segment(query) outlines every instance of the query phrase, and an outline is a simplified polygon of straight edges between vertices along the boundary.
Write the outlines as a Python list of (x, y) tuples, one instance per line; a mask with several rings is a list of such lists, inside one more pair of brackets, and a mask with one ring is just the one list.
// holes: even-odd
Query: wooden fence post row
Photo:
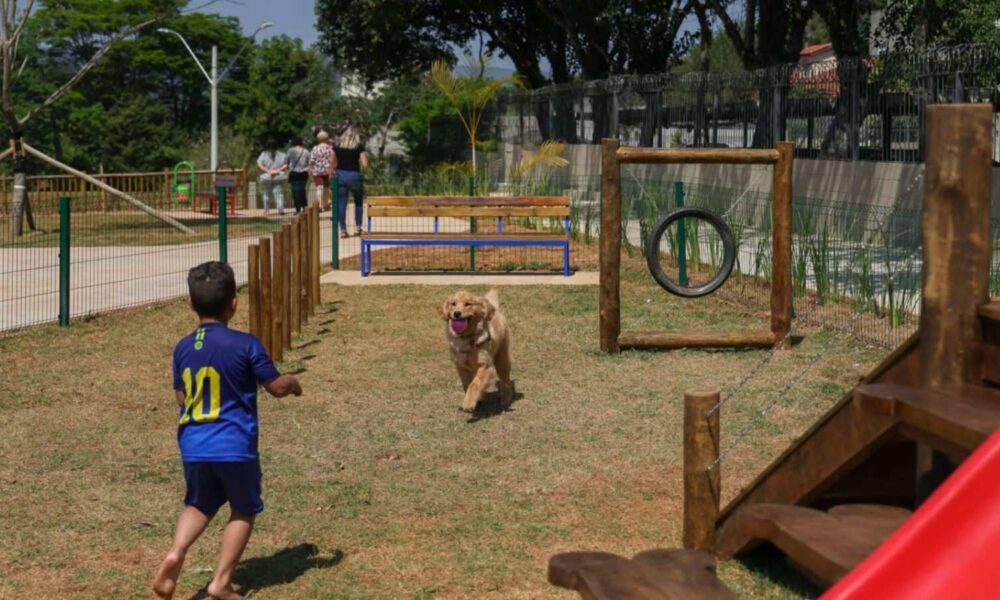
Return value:
[(250, 332), (258, 337), (274, 361), (283, 360), (283, 351), (291, 346), (292, 335), (300, 333), (319, 303), (319, 211), (315, 206), (307, 209), (290, 223), (273, 232), (271, 237), (263, 237), (248, 249), (249, 321)]

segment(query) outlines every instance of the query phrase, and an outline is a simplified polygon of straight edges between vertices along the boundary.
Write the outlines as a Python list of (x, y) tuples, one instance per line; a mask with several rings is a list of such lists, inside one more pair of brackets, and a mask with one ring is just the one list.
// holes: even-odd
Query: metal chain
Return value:
[[(803, 367), (800, 371), (772, 396), (771, 400), (759, 411), (759, 416), (763, 417), (783, 398), (785, 393), (801, 380), (826, 354), (838, 338), (849, 331), (865, 312), (859, 310), (854, 312), (851, 318), (845, 325), (838, 329), (823, 346)], [(739, 430), (733, 440), (705, 470), (709, 473), (728, 456), (756, 427), (756, 423), (752, 420)], [(743, 390), (745, 385), (762, 370), (763, 366), (770, 362), (780, 345), (792, 333), (791, 329), (782, 340), (754, 367), (741, 380), (736, 386), (730, 388), (732, 396), (736, 396), (739, 391)], [(732, 398), (721, 398), (712, 408), (704, 414), (706, 419), (710, 417)], [(918, 252), (922, 251), (922, 246), (918, 246), (905, 257), (902, 262), (909, 262)], [(884, 291), (891, 284), (899, 271), (891, 273), (881, 291)], [(923, 173), (918, 173), (904, 193), (908, 192)], [(810, 311), (814, 310), (820, 305), (816, 304)], [(802, 319), (807, 315), (803, 314)]]
[[(781, 388), (774, 393), (771, 400), (758, 412), (761, 418), (782, 399), (784, 394), (801, 380), (826, 354), (837, 339), (851, 328), (863, 312), (857, 311), (852, 316), (848, 323), (836, 331), (817, 353), (806, 363), (801, 370)], [(739, 430), (734, 438), (711, 464), (706, 468), (706, 472), (710, 472), (719, 464), (753, 431), (757, 428), (755, 421), (751, 421)], [(706, 413), (706, 417), (710, 416), (713, 412), (718, 410), (724, 402), (720, 402)]]

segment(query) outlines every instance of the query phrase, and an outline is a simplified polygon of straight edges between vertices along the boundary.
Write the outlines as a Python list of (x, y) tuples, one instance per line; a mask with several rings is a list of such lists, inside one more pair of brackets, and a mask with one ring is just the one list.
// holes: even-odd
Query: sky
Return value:
[[(301, 38), (307, 46), (315, 42), (317, 38), (315, 23), (314, 0), (221, 0), (200, 12), (219, 14), (238, 17), (245, 33), (250, 34), (264, 21), (274, 22), (273, 26), (260, 33), (260, 38), (283, 34), (288, 36)], [(190, 6), (197, 6), (198, 1), (194, 0)]]
[[(264, 21), (274, 22), (273, 26), (259, 33), (259, 39), (282, 34), (302, 39), (306, 47), (317, 40), (318, 34), (315, 28), (315, 0), (220, 0), (202, 11), (205, 12), (238, 17), (244, 32), (249, 35)], [(496, 70), (498, 75), (508, 75), (514, 72), (513, 63), (506, 59), (493, 58), (491, 71)], [(459, 66), (469, 61), (459, 53), (461, 49), (455, 48)], [(190, 6), (198, 6), (198, 0), (193, 0)]]

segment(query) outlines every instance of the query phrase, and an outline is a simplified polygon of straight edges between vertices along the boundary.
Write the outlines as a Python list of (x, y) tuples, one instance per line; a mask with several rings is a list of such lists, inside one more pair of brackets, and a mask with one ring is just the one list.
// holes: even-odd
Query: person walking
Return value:
[(358, 127), (354, 125), (349, 125), (339, 137), (334, 147), (334, 166), (339, 183), (338, 196), (338, 219), (343, 237), (349, 237), (346, 222), (347, 200), (349, 190), (353, 196), (355, 205), (354, 217), (356, 228), (356, 235), (362, 235), (363, 201), (364, 196), (363, 177), (363, 172), (368, 166), (368, 158), (361, 140)]
[(330, 195), (330, 180), (334, 173), (333, 168), (333, 150), (329, 143), (329, 136), (326, 132), (321, 130), (316, 135), (317, 143), (310, 152), (309, 165), (309, 171), (313, 178), (316, 189), (317, 203), (322, 211), (329, 210), (331, 202)]
[(288, 177), (287, 171), (288, 167), (287, 157), (285, 153), (279, 150), (277, 141), (271, 140), (264, 151), (260, 154), (257, 160), (263, 192), (264, 215), (270, 214), (270, 203), (272, 197), (279, 216), (284, 214), (284, 193), (283, 186)]
[(310, 151), (303, 147), (301, 137), (295, 135), (290, 142), (291, 146), (287, 154), (288, 174), (296, 215), (306, 208), (308, 204), (306, 187), (308, 182), (309, 174)]

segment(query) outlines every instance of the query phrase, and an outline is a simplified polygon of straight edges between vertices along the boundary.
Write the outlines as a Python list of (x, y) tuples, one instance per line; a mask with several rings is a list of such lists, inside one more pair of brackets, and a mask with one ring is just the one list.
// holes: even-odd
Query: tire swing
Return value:
[[(686, 298), (698, 298), (712, 293), (724, 284), (731, 274), (736, 260), (736, 248), (732, 231), (721, 217), (708, 209), (697, 207), (682, 207), (671, 211), (658, 220), (648, 234), (646, 249), (647, 266), (654, 280), (665, 290), (675, 295)], [(693, 235), (691, 247), (696, 269), (700, 269), (701, 231), (714, 231), (722, 247), (722, 260), (718, 271), (708, 279), (693, 283), (687, 271), (688, 263), (688, 237)], [(677, 275), (674, 279), (664, 267), (662, 250), (665, 240), (677, 269)], [(673, 228), (676, 224), (676, 234)]]

